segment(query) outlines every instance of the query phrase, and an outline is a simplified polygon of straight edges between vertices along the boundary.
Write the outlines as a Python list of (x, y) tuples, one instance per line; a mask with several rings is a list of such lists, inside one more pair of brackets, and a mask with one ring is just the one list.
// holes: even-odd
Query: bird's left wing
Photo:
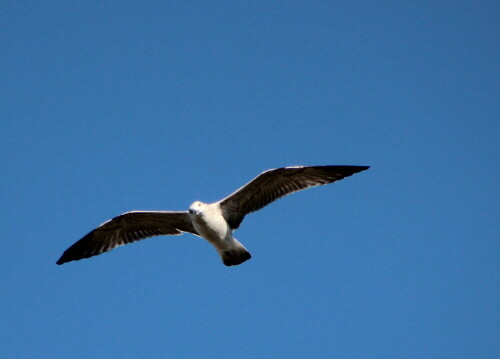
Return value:
[(60, 265), (67, 262), (91, 257), (111, 250), (119, 246), (150, 237), (161, 235), (179, 235), (185, 232), (199, 235), (193, 227), (187, 212), (153, 211), (131, 211), (118, 216), (104, 223), (86, 235), (67, 249), (56, 263)]
[(246, 214), (259, 210), (270, 203), (286, 195), (302, 190), (334, 182), (362, 171), (367, 170), (370, 166), (295, 166), (268, 170), (262, 173), (251, 181), (230, 195), (219, 202), (224, 217), (232, 229), (237, 229), (241, 223)]

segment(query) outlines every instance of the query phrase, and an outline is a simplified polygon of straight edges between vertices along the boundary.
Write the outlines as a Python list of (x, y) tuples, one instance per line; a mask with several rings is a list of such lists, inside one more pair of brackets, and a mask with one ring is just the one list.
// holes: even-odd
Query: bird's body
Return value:
[(246, 214), (256, 211), (279, 198), (294, 192), (313, 187), (334, 182), (370, 167), (364, 166), (298, 166), (281, 168), (266, 171), (227, 197), (217, 202), (209, 204), (197, 201), (190, 206), (188, 211), (171, 212), (167, 211), (135, 211), (125, 213), (106, 222), (89, 233), (66, 250), (56, 264), (61, 264), (71, 261), (86, 258), (103, 253), (122, 245), (153, 236), (162, 235), (177, 235), (187, 232), (202, 237), (215, 247), (225, 265), (238, 265), (251, 258), (250, 254), (241, 243), (233, 237), (233, 231), (238, 228)]
[(223, 242), (228, 240), (231, 236), (231, 229), (222, 214), (219, 203), (207, 204), (197, 201), (190, 206), (189, 213), (194, 229), (204, 238), (215, 245), (216, 243), (220, 243), (221, 249), (223, 249)]
[(225, 219), (222, 213), (221, 208), (219, 203), (207, 204), (197, 201), (190, 206), (189, 213), (194, 229), (204, 238), (214, 246), (226, 265), (235, 265), (240, 264), (247, 260), (251, 257), (250, 253), (244, 248), (242, 244), (233, 237), (231, 228)]

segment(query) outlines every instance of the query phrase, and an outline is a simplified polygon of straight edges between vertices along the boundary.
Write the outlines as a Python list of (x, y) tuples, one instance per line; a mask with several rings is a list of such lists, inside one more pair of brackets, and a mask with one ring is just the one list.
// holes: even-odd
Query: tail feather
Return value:
[(235, 245), (229, 250), (220, 252), (220, 255), (224, 264), (227, 266), (239, 265), (251, 258), (251, 255), (239, 242), (235, 241)]

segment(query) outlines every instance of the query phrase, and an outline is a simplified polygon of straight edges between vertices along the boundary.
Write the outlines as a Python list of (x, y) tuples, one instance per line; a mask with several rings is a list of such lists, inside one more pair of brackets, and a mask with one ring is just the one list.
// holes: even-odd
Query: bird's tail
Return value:
[(242, 244), (235, 239), (233, 239), (234, 241), (232, 248), (230, 250), (224, 251), (219, 252), (223, 262), (226, 266), (230, 266), (242, 264), (242, 263), (251, 258), (251, 254), (246, 250)]

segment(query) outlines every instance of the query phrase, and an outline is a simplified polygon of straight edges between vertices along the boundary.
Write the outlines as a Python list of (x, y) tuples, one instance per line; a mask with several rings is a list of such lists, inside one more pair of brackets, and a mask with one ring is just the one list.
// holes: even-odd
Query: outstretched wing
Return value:
[(60, 265), (67, 262), (91, 257), (111, 250), (119, 246), (150, 237), (161, 235), (179, 235), (185, 232), (199, 235), (193, 227), (187, 212), (149, 211), (131, 211), (118, 216), (104, 223), (89, 233), (66, 250), (56, 263)]
[(223, 215), (232, 229), (238, 228), (246, 214), (259, 210), (270, 203), (286, 195), (305, 189), (334, 182), (356, 173), (360, 172), (369, 168), (369, 166), (296, 166), (267, 170), (245, 185), (227, 197), (219, 201)]

